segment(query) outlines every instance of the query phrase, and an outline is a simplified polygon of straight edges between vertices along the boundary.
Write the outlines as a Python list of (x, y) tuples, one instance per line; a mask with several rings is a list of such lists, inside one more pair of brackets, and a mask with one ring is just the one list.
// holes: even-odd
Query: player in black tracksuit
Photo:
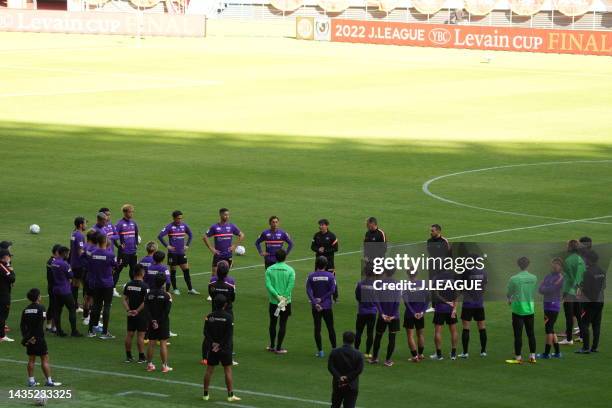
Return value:
[(8, 249), (2, 249), (0, 252), (0, 342), (5, 341), (14, 341), (7, 336), (6, 337), (5, 328), (9, 313), (11, 302), (11, 290), (15, 280), (15, 274), (12, 267), (10, 265), (11, 255)]
[[(443, 265), (445, 258), (452, 256), (451, 243), (441, 235), (442, 227), (438, 224), (431, 224), (430, 237), (427, 241), (427, 250), (429, 258), (433, 258), (440, 259)], [(438, 269), (434, 268), (428, 271), (430, 281), (436, 281), (436, 274), (443, 272), (443, 268)], [(431, 300), (432, 304), (430, 309), (427, 311), (433, 311), (435, 304), (441, 302), (436, 292), (432, 292)]]
[(22, 312), (20, 326), (22, 337), (21, 344), (26, 347), (28, 358), (27, 372), (28, 374), (28, 386), (33, 387), (37, 385), (34, 375), (34, 370), (36, 357), (40, 357), (41, 361), (41, 367), (46, 379), (45, 385), (52, 387), (61, 385), (61, 383), (54, 382), (51, 377), (51, 372), (48, 357), (48, 351), (46, 342), (44, 338), (44, 324), (46, 312), (44, 307), (40, 303), (40, 290), (33, 288), (28, 292), (27, 297), (32, 303), (25, 308)]
[(207, 367), (204, 379), (204, 391), (203, 400), (209, 400), (209, 386), (215, 367), (220, 363), (223, 365), (228, 396), (227, 398), (228, 402), (241, 401), (238, 397), (233, 394), (232, 357), (233, 335), (233, 318), (231, 314), (226, 311), (228, 303), (226, 297), (218, 293), (213, 299), (213, 303), (214, 311), (205, 317), (204, 330), (204, 342), (205, 358)]
[(126, 363), (134, 362), (131, 351), (132, 340), (135, 332), (137, 333), (137, 346), (139, 354), (138, 364), (146, 362), (144, 351), (144, 337), (147, 330), (148, 323), (145, 307), (145, 301), (149, 288), (147, 284), (143, 282), (145, 268), (142, 264), (137, 264), (132, 275), (133, 279), (124, 286), (123, 295), (123, 305), (127, 313), (127, 332), (125, 340), (126, 359)]
[[(318, 221), (319, 228), (319, 232), (314, 234), (311, 244), (311, 249), (315, 254), (315, 264), (317, 258), (320, 256), (324, 256), (327, 260), (327, 265), (326, 270), (336, 275), (334, 260), (334, 255), (338, 250), (338, 240), (333, 232), (329, 231), (329, 221), (326, 219), (322, 219)], [(338, 296), (338, 284), (336, 284), (336, 288), (332, 299), (337, 302)]]
[[(586, 354), (598, 351), (602, 313), (604, 302), (604, 292), (606, 285), (606, 271), (598, 265), (599, 255), (592, 250), (588, 250), (584, 256), (586, 263), (586, 269), (581, 288), (584, 301), (581, 305), (582, 309), (580, 323), (583, 336), (583, 347), (575, 352), (579, 354)], [(592, 332), (593, 336), (591, 345), (589, 326), (592, 326)]]
[(385, 257), (387, 249), (387, 239), (383, 229), (378, 228), (377, 219), (374, 217), (369, 217), (366, 222), (367, 230), (364, 239), (364, 259), (366, 263), (372, 262), (374, 258), (381, 257)]
[(163, 289), (167, 278), (162, 274), (158, 274), (155, 278), (155, 288), (150, 290), (146, 297), (145, 306), (149, 323), (147, 334), (149, 341), (147, 356), (148, 363), (147, 366), (147, 371), (155, 371), (155, 366), (152, 361), (153, 353), (153, 349), (157, 339), (160, 344), (160, 355), (162, 363), (162, 372), (166, 373), (174, 370), (168, 364), (168, 360), (167, 341), (169, 337), (170, 327), (169, 315), (172, 304), (172, 297)]

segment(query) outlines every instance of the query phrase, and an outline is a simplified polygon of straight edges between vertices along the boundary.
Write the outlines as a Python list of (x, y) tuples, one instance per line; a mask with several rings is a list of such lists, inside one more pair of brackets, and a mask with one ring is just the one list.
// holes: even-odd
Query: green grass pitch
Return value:
[[(558, 242), (588, 234), (597, 242), (610, 242), (612, 217), (590, 222), (563, 222), (612, 216), (612, 125), (612, 62), (604, 57), (494, 53), (491, 63), (483, 63), (482, 52), (305, 42), (281, 37), (244, 37), (231, 30), (258, 31), (263, 27), (213, 23), (206, 39), (165, 39), (0, 33), (0, 196), (1, 220), (0, 239), (13, 239), (17, 280), (12, 296), (18, 301), (31, 286), (44, 287), (45, 262), (53, 242), (68, 242), (73, 216), (84, 215), (91, 221), (100, 206), (112, 207), (116, 221), (122, 203), (134, 203), (143, 241), (153, 239), (175, 209), (181, 209), (197, 237), (188, 253), (196, 289), (205, 290), (211, 258), (198, 239), (222, 206), (231, 208), (233, 221), (247, 234), (247, 256), (235, 258), (237, 286), (235, 348), (240, 365), (234, 370), (236, 392), (246, 407), (307, 407), (327, 405), (331, 385), (325, 361), (315, 359), (311, 317), (303, 285), (312, 261), (294, 261), (297, 277), (293, 315), (289, 322), (285, 357), (264, 352), (267, 341), (267, 300), (263, 283), (263, 266), (252, 245), (270, 215), (277, 214), (296, 244), (291, 260), (311, 257), (309, 246), (318, 218), (327, 217), (339, 238), (341, 253), (359, 250), (366, 216), (375, 215), (393, 244), (426, 240), (429, 223), (438, 222), (448, 237), (491, 242)], [(367, 366), (361, 380), (359, 407), (607, 407), (612, 396), (609, 386), (612, 310), (605, 306), (600, 355), (575, 356), (570, 346), (561, 361), (543, 361), (534, 366), (508, 366), (502, 361), (513, 354), (509, 307), (501, 302), (488, 304), (489, 357), (457, 361), (409, 363), (405, 333), (398, 335), (395, 367)], [(146, 373), (143, 366), (123, 364), (124, 315), (116, 301), (112, 310), (111, 332), (119, 337), (111, 341), (47, 337), (55, 376), (77, 395), (72, 402), (50, 401), (49, 406), (110, 407), (144, 404), (151, 407), (217, 406), (224, 402), (223, 379), (218, 370), (210, 403), (200, 401), (203, 369), (199, 364), (203, 315), (210, 310), (203, 297), (177, 296), (171, 316), (172, 330), (179, 334), (170, 347), (171, 374)], [(355, 304), (353, 290), (359, 266), (358, 253), (337, 257), (340, 301), (335, 307), (336, 331), (354, 328)], [(5, 397), (7, 388), (25, 388), (25, 351), (17, 342), (0, 344), (1, 406), (21, 406)], [(496, 210), (488, 211), (437, 200), (423, 192), (422, 184), (436, 176), (515, 163), (574, 162), (467, 173), (434, 181), (429, 187), (433, 194), (464, 204)], [(9, 319), (13, 337), (18, 337), (18, 317), (25, 302), (14, 302)], [(541, 305), (537, 306), (536, 329), (540, 352), (544, 342)], [(432, 352), (433, 337), (428, 316), (426, 353)], [(168, 395), (163, 397), (121, 393), (137, 390)], [(27, 234), (31, 223), (41, 224), (41, 235)], [(280, 34), (291, 34), (291, 27), (274, 27)], [(445, 353), (450, 341), (445, 333)], [(472, 351), (478, 338), (472, 335)]]

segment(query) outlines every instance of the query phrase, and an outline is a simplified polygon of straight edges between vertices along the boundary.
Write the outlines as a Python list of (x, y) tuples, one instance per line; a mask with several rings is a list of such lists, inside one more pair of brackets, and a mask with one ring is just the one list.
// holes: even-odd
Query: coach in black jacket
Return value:
[(339, 408), (342, 406), (345, 408), (354, 408), (357, 400), (359, 384), (359, 376), (363, 370), (363, 357), (361, 353), (353, 347), (356, 335), (352, 332), (348, 331), (343, 334), (343, 346), (339, 348), (334, 349), (330, 354), (328, 362), (328, 371), (333, 375), (332, 386), (332, 408)]

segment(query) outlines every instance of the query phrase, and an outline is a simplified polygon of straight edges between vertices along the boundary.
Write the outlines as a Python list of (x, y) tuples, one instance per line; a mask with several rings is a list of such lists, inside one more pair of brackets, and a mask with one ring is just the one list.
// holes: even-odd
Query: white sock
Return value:
[(535, 353), (530, 353), (530, 358), (535, 359)]
[(28, 378), (29, 382), (35, 382), (35, 377), (30, 377)]
[(47, 380), (48, 383), (52, 383), (53, 381), (51, 377), (48, 377)]
[(522, 356), (518, 355), (516, 356), (516, 360), (522, 360)]

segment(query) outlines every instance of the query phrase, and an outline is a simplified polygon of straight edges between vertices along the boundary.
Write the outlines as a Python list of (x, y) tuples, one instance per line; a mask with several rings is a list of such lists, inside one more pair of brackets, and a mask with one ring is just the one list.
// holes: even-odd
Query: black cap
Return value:
[(0, 244), (0, 249), (8, 249), (14, 244), (10, 241), (1, 241)]

